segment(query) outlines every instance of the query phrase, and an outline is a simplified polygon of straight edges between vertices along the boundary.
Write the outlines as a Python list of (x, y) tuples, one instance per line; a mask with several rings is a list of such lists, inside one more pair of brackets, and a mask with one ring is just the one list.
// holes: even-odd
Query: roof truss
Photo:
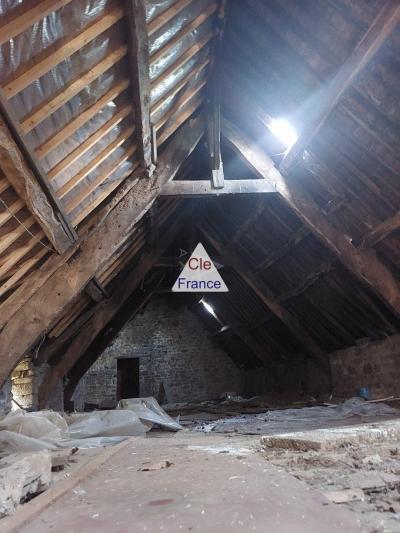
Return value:
[(61, 263), (31, 297), (21, 306), (14, 298), (14, 309), (18, 308), (18, 313), (7, 317), (6, 322), (0, 334), (0, 358), (2, 362), (0, 370), (0, 382), (4, 381), (23, 355), (36, 341), (43, 332), (48, 330), (66, 307), (84, 288), (88, 282), (127, 240), (135, 225), (149, 209), (159, 193), (161, 187), (176, 175), (181, 165), (197, 145), (204, 132), (203, 122), (199, 119), (186, 123), (159, 159), (157, 171), (151, 180), (140, 180), (126, 195), (123, 201), (114, 208), (104, 220), (81, 244), (73, 259), (65, 262), (70, 255), (61, 258)]
[(335, 254), (346, 267), (359, 279), (371, 287), (380, 298), (390, 306), (396, 313), (400, 315), (400, 285), (391, 272), (378, 258), (374, 250), (364, 250), (357, 248), (329, 222), (328, 218), (322, 213), (316, 203), (294, 179), (287, 179), (275, 168), (271, 158), (238, 128), (226, 120), (222, 120), (222, 131), (224, 135), (238, 154), (254, 173), (261, 178), (268, 180), (282, 197), (314, 235)]

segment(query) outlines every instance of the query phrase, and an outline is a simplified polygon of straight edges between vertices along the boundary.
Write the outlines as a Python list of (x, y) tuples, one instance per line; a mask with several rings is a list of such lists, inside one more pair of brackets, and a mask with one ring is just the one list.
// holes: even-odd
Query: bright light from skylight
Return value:
[(215, 316), (215, 313), (213, 307), (203, 299), (202, 298), (201, 302), (207, 311), (214, 316)]
[(289, 149), (297, 140), (298, 136), (294, 128), (284, 119), (279, 118), (279, 119), (272, 118), (270, 122), (269, 127), (272, 133)]

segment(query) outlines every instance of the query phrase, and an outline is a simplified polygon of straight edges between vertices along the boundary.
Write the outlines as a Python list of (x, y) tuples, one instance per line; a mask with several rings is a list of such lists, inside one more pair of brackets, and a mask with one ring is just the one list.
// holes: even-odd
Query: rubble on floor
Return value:
[(348, 425), (354, 425), (357, 421), (364, 422), (373, 421), (376, 417), (383, 418), (390, 418), (395, 415), (400, 416), (400, 411), (380, 402), (372, 401), (366, 401), (361, 398), (352, 398), (338, 404), (326, 403), (315, 405), (306, 406), (304, 402), (299, 402), (289, 408), (274, 408), (265, 397), (257, 397), (246, 400), (230, 398), (222, 402), (203, 402), (199, 404), (192, 404), (169, 406), (163, 406), (170, 414), (180, 413), (180, 423), (185, 426), (198, 431), (222, 433), (233, 433), (261, 435), (275, 435), (288, 432), (308, 429), (312, 430), (321, 428)]
[(8, 414), (0, 420), (0, 517), (12, 513), (18, 504), (47, 489), (51, 482), (51, 471), (57, 471), (63, 468), (77, 448), (94, 448), (116, 444), (132, 436), (143, 437), (154, 427), (176, 432), (183, 428), (165, 413), (154, 398), (136, 398), (122, 401), (115, 410), (107, 410), (82, 413), (62, 414), (48, 410), (29, 412), (19, 409)]
[(321, 451), (336, 450), (348, 446), (360, 444), (373, 444), (386, 441), (399, 439), (400, 435), (400, 421), (389, 420), (391, 421), (384, 421), (378, 424), (365, 424), (356, 426), (322, 429), (318, 429), (311, 431), (294, 432), (262, 437), (261, 442), (262, 446), (266, 448), (287, 449), (302, 451), (317, 450)]
[[(180, 420), (183, 425), (206, 435), (217, 434), (233, 437), (237, 435), (261, 435), (262, 453), (267, 460), (318, 490), (331, 502), (340, 506), (347, 506), (356, 514), (368, 532), (400, 532), (400, 450), (399, 446), (400, 426), (400, 411), (380, 401), (367, 401), (361, 398), (353, 398), (337, 404), (327, 403), (306, 406), (299, 403), (297, 408), (280, 409), (272, 408), (267, 399), (259, 397), (248, 400), (230, 398), (221, 402), (205, 402), (180, 406), (166, 406), (170, 414), (183, 413)], [(219, 448), (213, 453), (222, 453)], [(205, 447), (211, 451), (212, 446)], [(384, 399), (390, 402), (392, 398)]]
[(10, 455), (0, 460), (0, 517), (12, 514), (19, 503), (23, 503), (35, 495), (49, 488), (51, 479), (51, 474), (52, 464), (50, 452), (46, 451), (39, 451), (41, 452), (14, 454)]
[[(398, 433), (388, 433), (384, 441), (371, 443), (370, 441), (363, 442), (357, 438), (352, 442), (348, 437), (347, 443), (339, 448), (303, 451), (290, 448), (265, 447), (263, 453), (266, 459), (274, 465), (280, 467), (324, 494), (332, 502), (349, 508), (360, 516), (364, 525), (372, 532), (391, 532), (400, 531), (400, 454)], [(399, 427), (399, 420), (385, 423)], [(328, 439), (330, 430), (326, 430), (326, 436)], [(381, 424), (376, 424), (376, 429), (380, 428)], [(302, 436), (300, 431), (298, 438)]]

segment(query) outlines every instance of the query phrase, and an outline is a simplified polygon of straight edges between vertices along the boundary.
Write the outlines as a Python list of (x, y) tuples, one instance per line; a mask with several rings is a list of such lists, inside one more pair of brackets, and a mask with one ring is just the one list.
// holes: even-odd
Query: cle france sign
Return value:
[(173, 292), (228, 292), (228, 289), (218, 271), (201, 243), (199, 243), (196, 247), (179, 276), (176, 281), (172, 289)]

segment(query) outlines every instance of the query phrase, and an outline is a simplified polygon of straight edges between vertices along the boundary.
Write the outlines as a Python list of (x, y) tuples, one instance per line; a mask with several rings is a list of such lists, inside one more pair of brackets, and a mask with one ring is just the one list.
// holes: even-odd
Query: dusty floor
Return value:
[[(265, 460), (259, 450), (259, 441), (255, 437), (206, 435), (184, 431), (170, 436), (163, 435), (152, 438), (134, 438), (98, 469), (24, 525), (18, 527), (17, 531), (30, 533), (51, 531), (72, 532), (92, 531), (135, 532), (176, 532), (180, 531), (235, 532), (249, 531), (272, 532), (341, 532), (366, 531), (355, 514), (330, 502), (317, 491)], [(18, 519), (19, 511), (28, 509), (29, 503), (17, 510), (13, 520)], [(9, 531), (10, 521), (5, 522), (2, 531)]]
[[(333, 531), (400, 532), (400, 419), (398, 414), (375, 416), (345, 413), (332, 411), (327, 414), (316, 410), (265, 411), (252, 413), (247, 419), (233, 410), (227, 418), (221, 418), (221, 406), (214, 412), (215, 406), (202, 413), (185, 414), (182, 421), (191, 427), (175, 434), (156, 430), (122, 444), (107, 461), (76, 482), (77, 476), (112, 449), (79, 450), (62, 471), (56, 473), (54, 487), (18, 509), (13, 518), (1, 520), (0, 531), (42, 532), (51, 531), (69, 532), (94, 531), (132, 532), (141, 531), (205, 531), (220, 532), (253, 531), (328, 532)], [(298, 440), (304, 438), (317, 440), (318, 433), (329, 445), (319, 450), (297, 451), (293, 449), (266, 448), (259, 429), (271, 439), (288, 439), (281, 434), (289, 432)], [(383, 437), (375, 443), (362, 438), (334, 444), (336, 433), (356, 435), (359, 425), (361, 434), (381, 432)], [(51, 495), (65, 482), (71, 482), (69, 490), (54, 500)], [(41, 510), (32, 514), (32, 505)], [(194, 429), (206, 428), (206, 433)], [(41, 502), (45, 502), (45, 508), (40, 508)], [(24, 526), (20, 523), (28, 517)]]
[(340, 450), (322, 451), (265, 450), (264, 454), (267, 460), (274, 465), (284, 469), (313, 488), (322, 491), (328, 498), (338, 501), (344, 501), (339, 506), (349, 508), (358, 516), (368, 531), (400, 531), (400, 450), (399, 443), (391, 441), (386, 443), (379, 443), (344, 447)]

